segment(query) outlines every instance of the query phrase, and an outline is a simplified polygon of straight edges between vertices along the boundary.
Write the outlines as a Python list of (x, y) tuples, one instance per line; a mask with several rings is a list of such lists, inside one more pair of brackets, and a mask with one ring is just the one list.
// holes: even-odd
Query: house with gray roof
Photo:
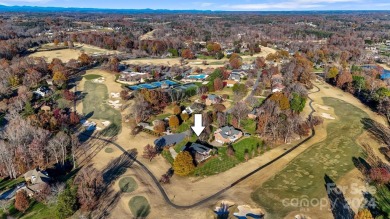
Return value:
[(214, 132), (214, 135), (215, 139), (217, 142), (222, 144), (227, 143), (231, 143), (236, 141), (243, 136), (243, 133), (239, 130), (236, 129), (232, 126), (223, 126)]
[(209, 106), (215, 104), (221, 103), (222, 102), (222, 98), (220, 96), (213, 94), (209, 94), (207, 97), (207, 98), (205, 102), (206, 105)]
[(188, 134), (184, 132), (182, 133), (174, 134), (170, 135), (166, 135), (159, 138), (154, 141), (155, 146), (157, 150), (161, 150), (165, 147), (168, 147), (173, 146), (183, 141), (187, 135)]
[(26, 190), (26, 191), (29, 196), (33, 196), (34, 194), (39, 192), (47, 185), (48, 185), (51, 180), (51, 179), (45, 171), (40, 171), (36, 169), (34, 169), (29, 171), (24, 174), (25, 181), (27, 182), (27, 186), (22, 188), (22, 189)]

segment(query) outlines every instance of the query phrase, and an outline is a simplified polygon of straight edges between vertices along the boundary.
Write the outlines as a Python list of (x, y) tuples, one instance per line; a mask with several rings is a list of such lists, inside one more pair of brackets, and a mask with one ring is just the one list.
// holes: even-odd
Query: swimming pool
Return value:
[(132, 90), (147, 89), (154, 89), (162, 86), (163, 83), (165, 83), (170, 86), (175, 85), (178, 83), (170, 80), (163, 80), (165, 81), (158, 82), (154, 82), (146, 84), (147, 83), (143, 84), (128, 86), (128, 88)]
[(186, 77), (189, 79), (191, 79), (202, 80), (208, 77), (209, 76), (204, 74), (200, 74), (198, 75), (190, 75)]
[(381, 79), (390, 79), (390, 71), (388, 70), (384, 70), (383, 74), (381, 75)]

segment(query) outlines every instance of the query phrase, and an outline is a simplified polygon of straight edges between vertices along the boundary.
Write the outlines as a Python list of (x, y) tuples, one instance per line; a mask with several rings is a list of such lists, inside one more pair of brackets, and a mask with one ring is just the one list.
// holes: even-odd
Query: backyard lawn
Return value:
[(26, 219), (50, 219), (55, 218), (54, 210), (55, 206), (48, 206), (34, 200), (33, 200), (29, 207), (26, 211), (25, 213), (19, 212), (19, 211), (15, 209), (14, 204), (12, 204), (9, 210), (9, 212), (6, 216), (0, 209), (0, 218), (9, 218), (7, 217)]
[(227, 154), (227, 147), (222, 147), (218, 148), (218, 155), (209, 159), (205, 162), (197, 166), (193, 174), (197, 176), (204, 176), (217, 174), (228, 170), (232, 168), (238, 164), (245, 161), (245, 150), (248, 150), (249, 158), (251, 158), (252, 150), (256, 151), (255, 152), (255, 156), (259, 155), (257, 152), (257, 146), (262, 147), (263, 143), (261, 140), (255, 137), (248, 137), (250, 138), (245, 138), (233, 144), (233, 146), (235, 153), (234, 157), (229, 157)]
[(333, 98), (323, 98), (324, 104), (333, 107), (339, 120), (335, 120), (328, 124), (327, 129), (327, 138), (321, 142), (315, 144), (294, 159), (282, 170), (273, 177), (267, 181), (259, 188), (252, 193), (252, 199), (263, 207), (267, 212), (270, 218), (283, 218), (291, 211), (300, 209), (291, 206), (287, 207), (281, 207), (282, 200), (286, 199), (299, 198), (304, 194), (306, 199), (311, 200), (311, 198), (321, 198), (326, 196), (324, 176), (327, 175), (335, 182), (351, 170), (355, 168), (351, 158), (362, 156), (362, 149), (356, 142), (357, 137), (363, 132), (363, 126), (360, 120), (369, 116), (360, 109), (346, 102)]
[(246, 132), (252, 134), (252, 135), (256, 133), (256, 121), (253, 119), (248, 119), (250, 118), (246, 119), (240, 121), (241, 127)]
[(117, 135), (121, 130), (121, 116), (120, 112), (107, 104), (108, 98), (108, 93), (107, 86), (103, 84), (99, 84), (89, 81), (85, 81), (84, 88), (84, 92), (87, 94), (83, 100), (83, 115), (91, 115), (93, 119), (106, 120), (110, 121), (111, 123), (110, 125), (101, 131), (104, 136), (109, 136), (109, 137)]

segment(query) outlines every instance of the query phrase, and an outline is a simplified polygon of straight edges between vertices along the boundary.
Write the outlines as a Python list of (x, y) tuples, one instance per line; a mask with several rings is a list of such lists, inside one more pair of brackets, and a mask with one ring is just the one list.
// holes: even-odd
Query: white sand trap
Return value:
[(112, 105), (119, 104), (119, 100), (115, 100), (115, 101), (110, 100), (108, 101), (110, 105)]
[(331, 114), (325, 113), (321, 113), (321, 117), (328, 119), (334, 120), (335, 118), (330, 115)]
[(264, 213), (261, 209), (257, 208), (252, 208), (248, 205), (240, 205), (237, 207), (239, 212), (235, 212), (234, 215), (235, 216), (240, 217), (244, 217), (254, 215), (259, 217), (260, 216), (264, 215)]
[(108, 126), (112, 123), (109, 121), (104, 121), (102, 122), (101, 122), (103, 126), (107, 127)]
[(123, 104), (114, 104), (112, 105), (115, 109), (119, 109), (122, 105)]
[(97, 83), (103, 83), (105, 81), (104, 77), (99, 77), (101, 78), (93, 79), (92, 82)]
[(110, 94), (112, 98), (119, 98), (120, 97), (120, 93), (117, 93), (111, 92), (111, 94)]
[(330, 107), (318, 104), (316, 104), (314, 105), (321, 109), (326, 110), (330, 110)]

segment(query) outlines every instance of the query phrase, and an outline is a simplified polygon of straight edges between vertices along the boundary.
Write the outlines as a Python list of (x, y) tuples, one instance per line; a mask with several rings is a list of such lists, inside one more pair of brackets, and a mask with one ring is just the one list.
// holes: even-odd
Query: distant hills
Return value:
[(54, 13), (58, 12), (65, 13), (101, 13), (124, 14), (181, 14), (185, 13), (192, 14), (223, 14), (242, 13), (265, 14), (319, 14), (317, 13), (323, 14), (346, 13), (361, 13), (384, 12), (390, 12), (389, 10), (385, 11), (371, 11), (373, 10), (365, 11), (355, 11), (351, 10), (337, 11), (223, 11), (201, 10), (179, 10), (157, 9), (113, 9), (91, 8), (79, 8), (51, 7), (27, 6), (10, 6), (0, 5), (0, 12), (24, 12), (47, 13)]
[(210, 10), (178, 10), (156, 9), (112, 9), (90, 8), (75, 8), (53, 7), (49, 7), (27, 6), (10, 6), (0, 5), (0, 12), (38, 12), (36, 13), (43, 12), (49, 13), (52, 12), (72, 12), (95, 13), (114, 13), (119, 14), (117, 13), (130, 14), (158, 14), (181, 13), (203, 13), (201, 14), (208, 13), (217, 13)]

